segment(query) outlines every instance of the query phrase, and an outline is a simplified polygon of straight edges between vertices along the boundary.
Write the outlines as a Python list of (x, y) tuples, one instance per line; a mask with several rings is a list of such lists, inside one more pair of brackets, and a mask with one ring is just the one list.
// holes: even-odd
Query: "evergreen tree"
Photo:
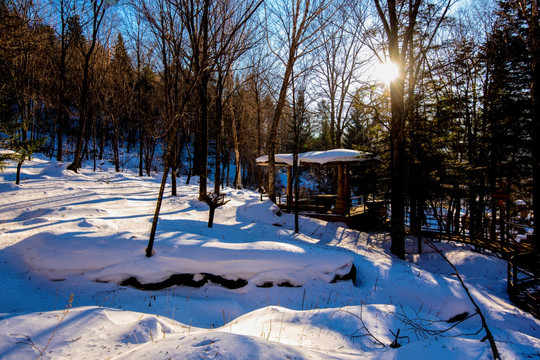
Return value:
[[(532, 151), (538, 146), (530, 141), (534, 139), (532, 129), (534, 125), (531, 91), (531, 85), (533, 74), (530, 64), (532, 55), (528, 49), (522, 32), (527, 26), (523, 15), (513, 7), (511, 2), (500, 2), (498, 16), (494, 29), (490, 36), (486, 45), (486, 59), (489, 81), (486, 92), (485, 111), (486, 121), (487, 151), (489, 160), (487, 164), (487, 175), (490, 195), (501, 191), (514, 194), (519, 188), (527, 187), (527, 193), (532, 194), (535, 186), (525, 179), (532, 179), (532, 170), (537, 162), (532, 155)], [(492, 195), (490, 207), (495, 215), (500, 208), (501, 215), (504, 210)], [(493, 221), (490, 228), (491, 237), (495, 238), (497, 231), (497, 223)], [(501, 220), (501, 232), (503, 232)]]
[(26, 159), (30, 159), (30, 156), (39, 149), (45, 142), (46, 138), (31, 139), (27, 137), (22, 137), (26, 126), (22, 123), (15, 119), (10, 121), (2, 121), (0, 124), (0, 132), (2, 136), (0, 139), (0, 149), (5, 149), (12, 150), (12, 153), (3, 152), (0, 158), (0, 168), (4, 160), (12, 160), (17, 161), (16, 184), (20, 185), (20, 173), (22, 165)]
[(312, 146), (311, 145), (312, 150), (328, 150), (332, 148), (331, 145), (330, 117), (329, 106), (326, 100), (323, 100), (317, 103), (317, 109), (315, 115), (315, 128), (318, 136), (314, 140)]
[(109, 113), (113, 129), (113, 135), (112, 139), (115, 168), (118, 173), (119, 169), (119, 144), (122, 140), (121, 131), (129, 133), (135, 131), (129, 129), (135, 129), (136, 125), (131, 122), (131, 114), (133, 113), (134, 87), (134, 74), (130, 59), (127, 52), (122, 35), (118, 34), (116, 42), (114, 46), (114, 52), (110, 67), (109, 84), (110, 88), (108, 94), (109, 95), (108, 102)]
[[(534, 210), (535, 218), (540, 211), (540, 146), (537, 145), (540, 140), (540, 8), (538, 0), (513, 0), (499, 2), (501, 10), (499, 13), (506, 22), (511, 24), (514, 32), (526, 47), (527, 53), (527, 64), (530, 72), (529, 93), (528, 95), (532, 105), (530, 113), (530, 119), (532, 120), (527, 128), (527, 134), (531, 145), (529, 148), (531, 152), (532, 182), (533, 212)], [(540, 241), (539, 236), (540, 228), (540, 224), (537, 220), (534, 224), (533, 242), (535, 254), (540, 254)]]

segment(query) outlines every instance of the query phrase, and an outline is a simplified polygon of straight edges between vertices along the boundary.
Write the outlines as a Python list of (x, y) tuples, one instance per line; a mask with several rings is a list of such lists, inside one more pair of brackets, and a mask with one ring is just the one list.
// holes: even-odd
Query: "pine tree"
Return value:
[[(534, 157), (534, 150), (539, 147), (534, 142), (534, 130), (535, 125), (531, 84), (533, 80), (533, 67), (530, 66), (533, 55), (525, 42), (527, 23), (522, 13), (515, 8), (513, 2), (500, 2), (497, 21), (486, 45), (486, 57), (489, 80), (486, 95), (486, 107), (485, 112), (487, 125), (486, 134), (488, 138), (487, 147), (489, 159), (487, 166), (487, 176), (490, 195), (502, 191), (509, 193), (515, 193), (517, 189), (525, 186), (530, 194), (534, 193), (536, 186), (525, 179), (533, 178), (533, 170), (538, 162)], [(494, 215), (498, 210), (502, 216), (504, 210), (492, 195), (491, 206)], [(494, 220), (491, 224), (490, 234), (493, 239), (497, 233), (497, 225)], [(504, 233), (501, 220), (499, 233)]]
[(130, 123), (131, 113), (133, 113), (134, 85), (134, 74), (130, 59), (127, 52), (122, 35), (118, 34), (116, 42), (114, 46), (114, 53), (111, 62), (110, 77), (109, 75), (110, 85), (108, 103), (110, 117), (113, 129), (113, 139), (112, 139), (115, 170), (119, 172), (119, 143), (121, 139), (120, 131), (129, 132), (131, 128), (135, 128), (135, 124)]
[(2, 153), (0, 160), (0, 167), (3, 161), (8, 159), (17, 161), (16, 184), (20, 185), (20, 173), (22, 165), (26, 159), (30, 159), (31, 155), (39, 149), (44, 143), (46, 139), (45, 138), (33, 139), (26, 137), (25, 139), (22, 135), (26, 127), (23, 123), (15, 119), (10, 121), (2, 121), (0, 124), (0, 133), (4, 134), (0, 139), (0, 148), (12, 150), (14, 153)]

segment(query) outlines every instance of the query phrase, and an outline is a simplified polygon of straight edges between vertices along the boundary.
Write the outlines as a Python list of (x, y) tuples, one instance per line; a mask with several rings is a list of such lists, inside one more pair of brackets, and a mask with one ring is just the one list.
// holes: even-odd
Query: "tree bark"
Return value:
[(20, 174), (22, 163), (22, 161), (20, 161), (17, 163), (16, 178), (16, 185), (19, 185), (20, 183)]
[(215, 213), (215, 209), (214, 207), (210, 207), (209, 211), (209, 215), (208, 224), (207, 223), (208, 228), (212, 228), (213, 226), (213, 221)]
[[(293, 189), (294, 177), (293, 177), (295, 165), (294, 159), (297, 159), (297, 154), (293, 152), (293, 166), (287, 166), (287, 181), (286, 196), (286, 200), (287, 212), (289, 213), (291, 212), (293, 196)], [(295, 197), (295, 202), (296, 204), (298, 198)]]
[(232, 133), (234, 150), (235, 158), (235, 168), (236, 166), (234, 185), (235, 189), (241, 189), (242, 187), (241, 164), (239, 144), (237, 127), (235, 113), (232, 104), (230, 104), (231, 127)]
[(214, 192), (216, 195), (220, 195), (221, 177), (221, 153), (222, 143), (223, 121), (223, 81), (221, 72), (218, 70), (217, 92), (218, 94), (216, 100), (216, 121), (219, 127), (217, 131), (216, 140), (215, 160), (214, 183)]
[(276, 202), (276, 195), (275, 182), (276, 180), (275, 157), (277, 146), (277, 134), (282, 113), (285, 105), (286, 97), (293, 66), (294, 66), (294, 60), (296, 49), (296, 44), (293, 44), (289, 52), (289, 58), (286, 69), (285, 74), (283, 78), (278, 100), (272, 120), (268, 143), (267, 145), (268, 159), (268, 182), (267, 189), (268, 195), (271, 201)]
[(405, 213), (404, 209), (405, 201), (405, 130), (406, 114), (404, 98), (405, 92), (405, 81), (404, 68), (408, 47), (412, 37), (421, 0), (409, 1), (409, 21), (406, 27), (402, 42), (402, 49), (399, 48), (400, 32), (400, 22), (397, 15), (396, 0), (387, 0), (388, 9), (388, 19), (380, 4), (379, 0), (375, 0), (376, 8), (388, 39), (388, 48), (390, 60), (400, 67), (399, 75), (390, 85), (391, 116), (390, 131), (390, 149), (391, 153), (390, 172), (391, 198), (391, 226), (390, 230), (392, 239), (391, 252), (401, 259), (405, 259)]
[(153, 248), (154, 242), (160, 210), (167, 178), (169, 170), (168, 164), (166, 162), (164, 169), (164, 171), (161, 183), (159, 192), (152, 224), (150, 236), (148, 244), (145, 252), (147, 257), (151, 257), (153, 254)]
[(113, 115), (112, 119), (114, 131), (113, 140), (113, 150), (115, 167), (115, 171), (118, 172), (120, 171), (119, 160), (119, 144), (118, 146), (119, 138), (118, 119), (116, 119)]
[(81, 167), (83, 142), (85, 136), (88, 119), (88, 107), (90, 88), (90, 64), (91, 58), (97, 43), (98, 32), (105, 12), (104, 0), (96, 1), (98, 0), (92, 2), (93, 10), (91, 43), (89, 49), (84, 54), (83, 80), (80, 101), (80, 108), (78, 134), (73, 162), (66, 168), (75, 172)]
[[(391, 151), (391, 167), (390, 171), (391, 175), (391, 231), (392, 239), (391, 252), (402, 259), (405, 257), (404, 230), (405, 223), (404, 214), (404, 201), (405, 189), (404, 185), (405, 171), (404, 172), (405, 135), (404, 131), (405, 127), (404, 86), (403, 72), (401, 75), (391, 83), (390, 87), (391, 107), (391, 127), (390, 131)], [(401, 64), (398, 43), (397, 18), (392, 24), (394, 29), (392, 37), (389, 37), (390, 43), (389, 51), (391, 60), (397, 64)]]
[[(268, 160), (268, 183), (267, 190), (269, 198), (275, 203), (276, 201), (276, 194), (275, 183), (276, 179), (275, 158), (278, 142), (277, 135), (280, 121), (284, 107), (286, 102), (287, 92), (294, 66), (297, 60), (309, 51), (309, 49), (304, 49), (299, 53), (300, 46), (310, 40), (326, 26), (322, 25), (314, 29), (313, 25), (314, 21), (320, 17), (324, 10), (326, 10), (331, 2), (325, 1), (321, 1), (315, 4), (308, 1), (304, 3), (298, 0), (290, 2), (284, 2), (284, 4), (291, 5), (292, 21), (291, 28), (286, 28), (282, 30), (286, 32), (287, 44), (288, 44), (287, 53), (283, 58), (285, 66), (285, 70), (271, 125), (267, 146)], [(325, 24), (327, 19), (323, 19), (322, 24)]]

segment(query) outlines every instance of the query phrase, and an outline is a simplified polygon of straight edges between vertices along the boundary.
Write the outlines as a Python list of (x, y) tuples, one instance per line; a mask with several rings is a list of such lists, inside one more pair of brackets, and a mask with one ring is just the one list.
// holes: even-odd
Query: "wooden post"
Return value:
[(337, 195), (336, 204), (334, 210), (335, 213), (347, 213), (347, 199), (345, 187), (344, 165), (339, 163), (338, 168), (338, 191)]
[[(287, 166), (287, 185), (286, 196), (287, 208), (287, 212), (291, 213), (292, 201), (292, 189), (293, 181), (292, 170), (292, 166)], [(298, 201), (298, 199), (295, 200)]]
[(350, 181), (349, 164), (345, 164), (344, 167), (345, 174), (344, 185), (345, 197), (347, 213), (350, 215), (351, 201)]

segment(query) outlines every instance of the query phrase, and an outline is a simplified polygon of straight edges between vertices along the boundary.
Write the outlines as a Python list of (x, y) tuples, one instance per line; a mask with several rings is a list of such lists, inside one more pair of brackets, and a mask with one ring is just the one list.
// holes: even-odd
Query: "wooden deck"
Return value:
[(512, 301), (522, 309), (529, 312), (540, 319), (540, 255), (532, 252), (525, 252), (513, 256), (508, 260), (507, 283), (507, 291)]
[[(352, 207), (345, 213), (334, 212), (331, 206), (318, 203), (310, 203), (306, 202), (299, 205), (299, 215), (310, 217), (330, 222), (340, 222), (344, 223), (350, 228), (357, 230), (364, 231), (375, 230), (379, 227), (383, 226), (386, 220), (386, 212), (384, 208), (368, 204), (364, 204)], [(279, 204), (280, 209), (287, 212), (287, 205), (283, 204)], [(294, 212), (294, 204), (291, 208), (291, 212)]]

